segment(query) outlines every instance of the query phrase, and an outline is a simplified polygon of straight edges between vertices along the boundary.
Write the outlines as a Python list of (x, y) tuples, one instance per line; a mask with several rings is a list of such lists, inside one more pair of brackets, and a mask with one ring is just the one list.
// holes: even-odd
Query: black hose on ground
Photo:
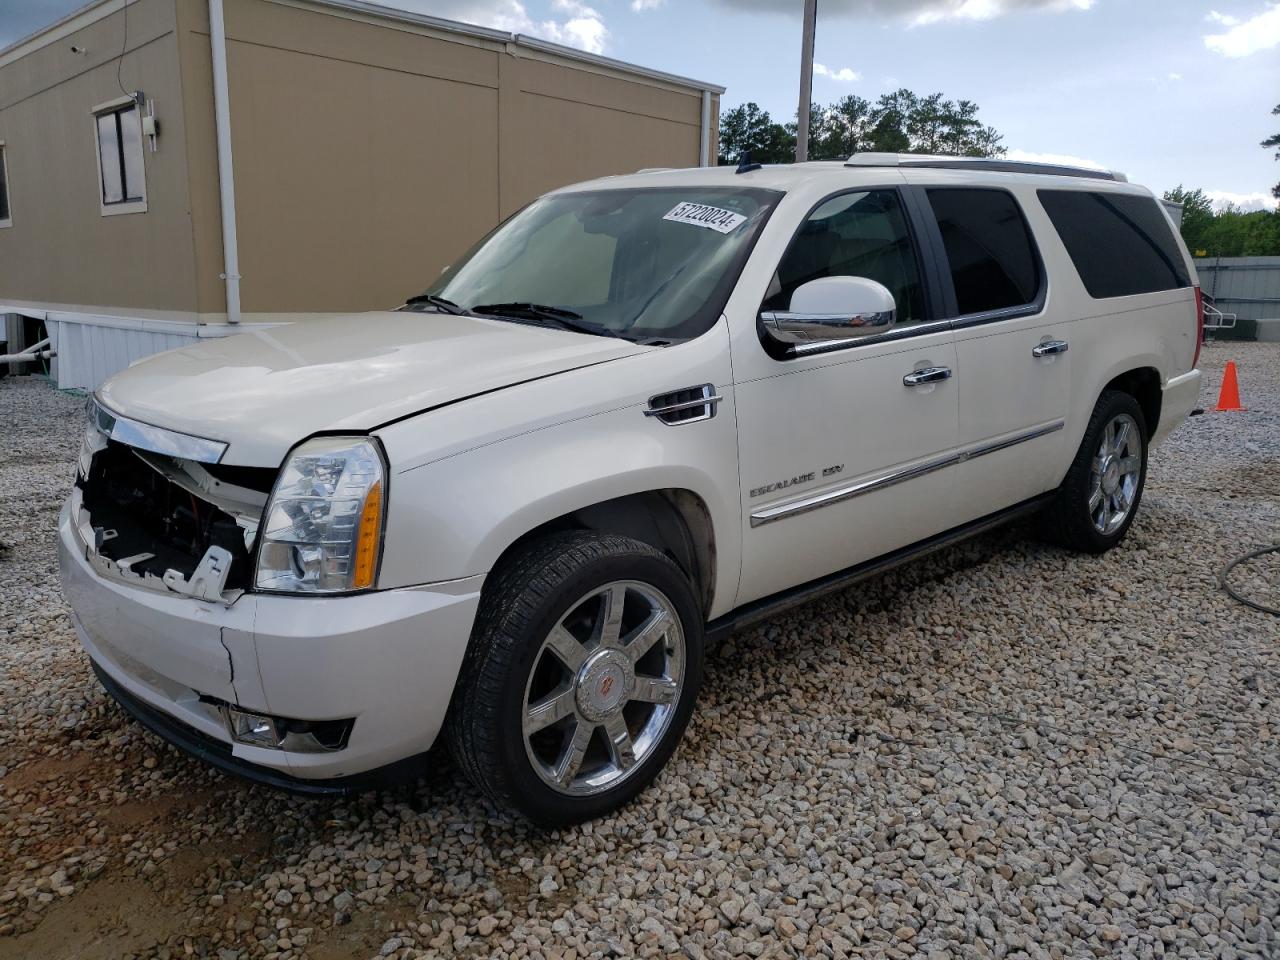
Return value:
[(1243, 563), (1269, 553), (1280, 552), (1280, 544), (1257, 549), (1238, 557), (1230, 562), (1221, 572), (1219, 576), (1219, 585), (1226, 593), (1239, 602), (1253, 609), (1275, 616), (1280, 616), (1280, 609), (1263, 604), (1243, 596), (1234, 589), (1228, 581), (1228, 576), (1235, 567)]

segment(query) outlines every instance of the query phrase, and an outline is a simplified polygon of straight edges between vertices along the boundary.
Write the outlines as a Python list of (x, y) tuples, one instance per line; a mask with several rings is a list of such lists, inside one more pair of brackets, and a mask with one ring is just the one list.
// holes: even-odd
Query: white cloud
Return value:
[(1205, 194), (1211, 201), (1215, 209), (1220, 210), (1229, 205), (1237, 207), (1245, 211), (1258, 210), (1277, 210), (1280, 205), (1280, 201), (1267, 192), (1239, 193), (1217, 190), (1206, 190)]
[[(1041, 11), (1056, 12), (1090, 10), (1097, 0), (822, 0), (820, 17), (861, 17), (892, 20), (914, 24), (929, 24), (947, 20), (984, 20), (1019, 11)], [(796, 0), (715, 0), (721, 5), (737, 11), (781, 13), (798, 16), (801, 6)]]
[(941, 0), (941, 2), (929, 3), (911, 19), (914, 24), (925, 25), (951, 19), (990, 20), (1003, 14), (1021, 9), (1039, 9), (1051, 12), (1060, 12), (1072, 10), (1089, 10), (1094, 4), (1095, 0), (1011, 0)]
[(834, 70), (822, 64), (815, 61), (813, 65), (813, 71), (815, 75), (821, 76), (841, 82), (855, 82), (861, 79), (861, 74), (847, 67)]
[(1010, 149), (1004, 158), (1012, 161), (1041, 163), (1081, 167), (1105, 171), (1108, 167), (1096, 161), (1071, 155), (1033, 152), (1019, 149)]
[(1240, 23), (1239, 19), (1235, 16), (1223, 14), (1215, 10), (1211, 10), (1209, 14), (1206, 16), (1206, 20), (1226, 26), (1231, 27)]
[(545, 21), (540, 25), (548, 39), (598, 54), (603, 52), (608, 35), (602, 16), (593, 8), (577, 0), (553, 0), (552, 11), (566, 14), (569, 18), (566, 22)]
[(1212, 12), (1209, 18), (1229, 28), (1221, 33), (1205, 35), (1203, 39), (1206, 47), (1212, 51), (1231, 58), (1241, 58), (1263, 50), (1268, 50), (1280, 45), (1280, 3), (1268, 4), (1267, 9), (1245, 21)]
[(593, 53), (602, 53), (609, 39), (603, 16), (598, 11), (579, 0), (553, 0), (551, 6), (552, 18), (535, 21), (520, 0), (373, 0), (390, 6), (495, 29), (526, 34), (581, 49)]
[(667, 0), (632, 0), (630, 7), (633, 12), (639, 13), (659, 8), (665, 4)]
[(1167, 79), (1174, 82), (1181, 81), (1183, 78), (1182, 74), (1177, 72), (1171, 72), (1167, 74)]

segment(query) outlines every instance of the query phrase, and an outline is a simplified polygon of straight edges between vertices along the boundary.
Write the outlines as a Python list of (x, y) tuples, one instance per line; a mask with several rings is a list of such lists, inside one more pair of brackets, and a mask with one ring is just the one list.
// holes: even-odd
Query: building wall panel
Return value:
[(216, 131), (213, 100), (212, 59), (207, 0), (176, 0), (177, 39), (179, 55), (192, 234), (197, 312), (203, 316), (225, 317), (226, 306), (225, 285), (222, 278), (223, 256)]
[(570, 183), (657, 166), (692, 166), (698, 164), (701, 141), (701, 95), (693, 91), (678, 91), (635, 81), (590, 74), (574, 67), (518, 57), (505, 57), (502, 62), (501, 180), (499, 191), (503, 218), (543, 193)]
[(229, 40), (242, 301), (246, 312), (351, 311), (390, 306), (423, 289), (456, 254), (497, 220), (497, 92), (494, 88)]
[[(186, 182), (186, 151), (172, 0), (140, 0), (128, 6), (128, 36), (123, 9), (64, 39), (0, 66), (0, 138), (6, 145), (13, 227), (0, 229), (0, 300), (184, 311), (196, 309), (191, 217)], [(92, 106), (121, 96), (121, 87), (154, 97), (161, 128), (158, 153), (144, 152), (148, 209), (143, 213), (103, 217), (101, 210)], [(123, 44), (127, 49), (117, 68), (116, 58)], [(86, 54), (72, 53), (71, 45), (84, 47)]]
[[(677, 83), (628, 73), (617, 64), (571, 62), (550, 51), (361, 12), (308, 6), (304, 0), (225, 0), (243, 304), (248, 320), (387, 307), (424, 288), (444, 267), (500, 220), (545, 191), (573, 182), (645, 167), (696, 165), (700, 149), (701, 93)], [(45, 45), (0, 57), (0, 139), (7, 142), (14, 228), (0, 230), (0, 302), (56, 311), (68, 342), (99, 351), (94, 370), (137, 357), (147, 338), (106, 322), (106, 339), (125, 337), (122, 355), (71, 326), (69, 315), (131, 317), (221, 323), (225, 317), (220, 204), (207, 0), (131, 0), (114, 0), (82, 13), (86, 25)], [(92, 106), (120, 95), (121, 84), (155, 99), (161, 128), (158, 153), (145, 152), (148, 212), (104, 217), (100, 214)], [(120, 43), (127, 49), (115, 81)]]
[(701, 93), (563, 61), (493, 42), (392, 26), (263, 0), (227, 0), (229, 57), (243, 305), (246, 314), (351, 311), (383, 308), (425, 288), (442, 269), (506, 216), (546, 191), (574, 182), (651, 166), (695, 165), (700, 155)]

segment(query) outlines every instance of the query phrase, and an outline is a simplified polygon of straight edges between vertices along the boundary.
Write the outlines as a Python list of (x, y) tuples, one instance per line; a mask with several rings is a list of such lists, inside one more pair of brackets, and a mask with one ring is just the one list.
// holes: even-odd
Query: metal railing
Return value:
[(1203, 327), (1206, 332), (1219, 330), (1234, 329), (1239, 316), (1233, 312), (1224, 312), (1214, 305), (1206, 298), (1203, 305), (1204, 317)]

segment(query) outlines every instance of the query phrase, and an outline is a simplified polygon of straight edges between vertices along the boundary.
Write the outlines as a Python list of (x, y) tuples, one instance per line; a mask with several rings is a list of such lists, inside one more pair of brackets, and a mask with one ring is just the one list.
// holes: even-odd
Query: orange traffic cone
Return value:
[(1240, 399), (1236, 368), (1234, 361), (1228, 361), (1225, 371), (1215, 412), (1242, 411), (1246, 409), (1240, 403)]

